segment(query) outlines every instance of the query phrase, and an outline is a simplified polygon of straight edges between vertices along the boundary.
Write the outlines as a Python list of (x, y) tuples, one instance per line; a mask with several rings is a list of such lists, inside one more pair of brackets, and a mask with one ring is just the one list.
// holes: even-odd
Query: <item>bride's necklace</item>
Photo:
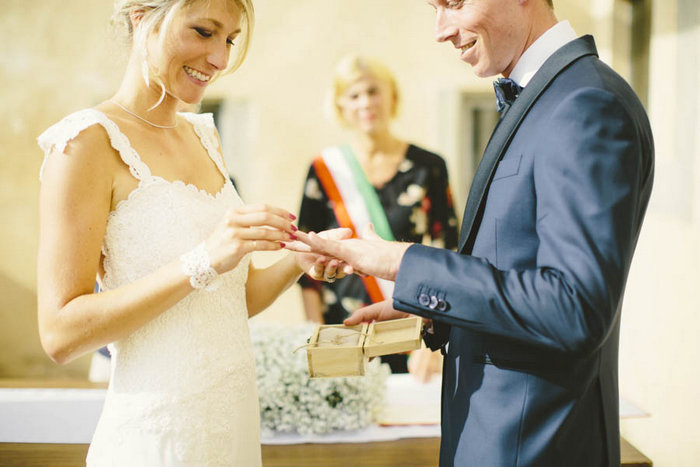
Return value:
[(119, 107), (124, 111), (129, 114), (150, 125), (157, 128), (166, 129), (173, 129), (177, 127), (177, 122), (173, 125), (160, 125), (152, 122), (140, 116), (127, 108), (118, 102), (114, 100), (109, 101), (113, 103)]

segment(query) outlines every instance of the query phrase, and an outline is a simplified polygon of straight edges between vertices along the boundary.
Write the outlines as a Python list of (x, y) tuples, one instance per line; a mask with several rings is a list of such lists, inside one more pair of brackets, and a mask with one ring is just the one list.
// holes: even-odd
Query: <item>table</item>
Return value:
[[(263, 465), (267, 467), (358, 466), (438, 466), (439, 438), (420, 438), (418, 439), (403, 439), (394, 441), (357, 444), (318, 444), (262, 445)], [(0, 443), (0, 466), (45, 467), (49, 466), (62, 467), (84, 466), (84, 461), (88, 448), (87, 444), (40, 444), (18, 443)], [(652, 462), (622, 437), (621, 446), (622, 467), (652, 467)]]
[[(355, 466), (437, 466), (439, 447), (439, 437), (432, 436), (420, 438), (407, 438), (385, 441), (356, 443), (262, 444), (263, 463), (265, 467), (272, 467)], [(72, 444), (58, 443), (9, 443), (0, 443), (0, 467), (11, 466), (53, 466), (62, 467), (83, 466), (88, 446), (81, 442)], [(64, 388), (105, 389), (107, 384), (72, 381), (44, 381), (0, 380), (0, 388)], [(623, 438), (621, 438), (621, 450), (622, 466), (631, 467), (652, 467), (651, 461)]]

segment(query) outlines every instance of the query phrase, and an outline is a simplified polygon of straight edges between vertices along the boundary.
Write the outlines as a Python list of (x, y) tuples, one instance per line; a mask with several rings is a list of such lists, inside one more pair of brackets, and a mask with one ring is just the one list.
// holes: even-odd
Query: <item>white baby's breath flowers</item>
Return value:
[(376, 359), (367, 365), (365, 377), (309, 379), (306, 351), (302, 348), (294, 354), (294, 350), (304, 345), (313, 332), (315, 325), (309, 324), (286, 325), (258, 321), (251, 324), (251, 333), (256, 363), (262, 433), (267, 436), (277, 432), (297, 432), (301, 434), (317, 434), (340, 430), (353, 430), (363, 428), (373, 423), (383, 404), (386, 380), (390, 372), (388, 365), (382, 364)]

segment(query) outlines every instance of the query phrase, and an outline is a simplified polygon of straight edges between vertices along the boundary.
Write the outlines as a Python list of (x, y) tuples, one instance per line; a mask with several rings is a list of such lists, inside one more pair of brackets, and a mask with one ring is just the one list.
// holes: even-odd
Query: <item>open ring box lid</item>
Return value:
[(412, 351), (421, 348), (421, 339), (422, 319), (418, 317), (410, 317), (401, 319), (360, 324), (355, 326), (333, 325), (318, 325), (306, 346), (309, 372), (310, 378), (326, 377), (361, 376), (365, 374), (365, 366), (370, 358), (385, 355)]

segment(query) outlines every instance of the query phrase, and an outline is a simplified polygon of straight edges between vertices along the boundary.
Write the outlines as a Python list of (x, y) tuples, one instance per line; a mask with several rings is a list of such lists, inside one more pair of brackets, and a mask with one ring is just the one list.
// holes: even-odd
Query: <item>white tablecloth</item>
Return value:
[[(100, 414), (106, 391), (95, 389), (0, 389), (0, 442), (29, 443), (69, 443), (86, 444), (90, 442)], [(262, 444), (341, 443), (360, 443), (422, 437), (440, 437), (439, 421), (440, 383), (439, 377), (424, 386), (415, 382), (410, 375), (391, 375), (387, 383), (387, 400), (386, 409), (380, 417), (379, 423), (362, 430), (339, 432), (314, 436), (305, 436), (297, 434), (275, 434), (271, 436), (263, 435)], [(647, 415), (643, 411), (627, 400), (621, 398), (620, 409), (622, 418)]]

